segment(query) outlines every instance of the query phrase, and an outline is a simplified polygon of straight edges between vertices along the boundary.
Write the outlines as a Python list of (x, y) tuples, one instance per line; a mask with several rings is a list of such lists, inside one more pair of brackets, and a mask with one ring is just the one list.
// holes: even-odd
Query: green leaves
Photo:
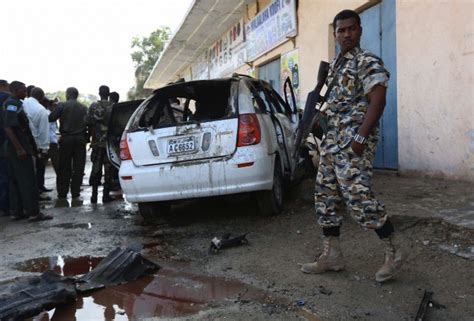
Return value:
[(146, 89), (143, 88), (145, 82), (152, 70), (156, 62), (159, 58), (164, 48), (165, 43), (169, 38), (170, 28), (163, 25), (146, 37), (134, 37), (131, 42), (131, 49), (134, 50), (131, 54), (131, 58), (135, 65), (135, 85), (128, 93), (128, 97), (130, 100), (144, 98), (150, 94), (151, 94), (152, 90)]
[(141, 76), (148, 77), (156, 62), (159, 58), (164, 48), (164, 43), (169, 39), (170, 29), (167, 27), (161, 27), (151, 33), (148, 37), (141, 37), (143, 38), (135, 37), (133, 38), (131, 44), (131, 48), (136, 50), (131, 53), (131, 57), (135, 65), (136, 71), (140, 71)]

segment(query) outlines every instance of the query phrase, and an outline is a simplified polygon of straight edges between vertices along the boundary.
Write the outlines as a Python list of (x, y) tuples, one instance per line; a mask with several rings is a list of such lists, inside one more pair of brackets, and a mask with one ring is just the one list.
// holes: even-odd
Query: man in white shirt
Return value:
[(36, 160), (36, 170), (38, 186), (40, 192), (50, 191), (44, 185), (45, 163), (46, 155), (49, 149), (50, 142), (49, 129), (50, 126), (48, 118), (48, 112), (44, 106), (40, 103), (44, 98), (44, 91), (38, 87), (34, 87), (31, 91), (31, 96), (25, 99), (23, 103), (23, 107), (28, 117), (29, 125), (38, 149), (38, 156)]

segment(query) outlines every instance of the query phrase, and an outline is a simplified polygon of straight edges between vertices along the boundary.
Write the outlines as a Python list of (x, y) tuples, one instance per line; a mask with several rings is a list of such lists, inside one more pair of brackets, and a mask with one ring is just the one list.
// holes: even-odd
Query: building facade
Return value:
[(307, 93), (314, 88), (320, 60), (329, 61), (336, 56), (337, 50), (333, 35), (332, 19), (342, 9), (352, 9), (361, 14), (363, 32), (361, 46), (381, 56), (391, 74), (385, 112), (381, 122), (382, 138), (377, 149), (375, 164), (378, 168), (396, 169), (400, 172), (474, 181), (474, 15), (474, 2), (470, 0), (443, 1), (439, 0), (385, 0), (379, 1), (349, 0), (194, 0), (183, 22), (154, 68), (145, 85), (150, 88), (156, 88), (179, 78), (190, 80), (226, 77), (235, 72), (267, 80), (280, 92), (285, 77), (290, 77), (295, 87), (299, 106), (304, 106)]

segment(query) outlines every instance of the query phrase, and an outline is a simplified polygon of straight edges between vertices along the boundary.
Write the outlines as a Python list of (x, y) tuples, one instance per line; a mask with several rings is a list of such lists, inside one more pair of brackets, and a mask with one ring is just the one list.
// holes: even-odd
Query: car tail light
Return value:
[(128, 132), (124, 131), (121, 138), (119, 146), (120, 148), (120, 159), (123, 160), (132, 160), (131, 154), (128, 146), (127, 139), (127, 133)]
[(245, 146), (254, 145), (259, 143), (261, 139), (261, 135), (259, 123), (256, 114), (240, 114), (239, 117), (239, 125), (237, 146), (240, 147)]

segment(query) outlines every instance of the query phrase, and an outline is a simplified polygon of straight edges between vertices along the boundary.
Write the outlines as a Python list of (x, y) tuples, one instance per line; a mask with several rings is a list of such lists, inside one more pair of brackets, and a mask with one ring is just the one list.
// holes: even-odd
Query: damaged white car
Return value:
[(252, 192), (256, 194), (260, 211), (265, 214), (276, 214), (282, 210), (284, 184), (293, 178), (297, 165), (292, 157), (295, 150), (294, 135), (299, 119), (290, 81), (285, 82), (285, 101), (267, 82), (240, 75), (229, 78), (174, 83), (156, 90), (151, 96), (142, 102), (130, 102), (116, 105), (112, 112), (109, 136), (109, 157), (114, 165), (119, 167), (120, 184), (127, 200), (138, 204), (140, 213), (147, 218), (169, 211), (172, 201), (176, 200)]

